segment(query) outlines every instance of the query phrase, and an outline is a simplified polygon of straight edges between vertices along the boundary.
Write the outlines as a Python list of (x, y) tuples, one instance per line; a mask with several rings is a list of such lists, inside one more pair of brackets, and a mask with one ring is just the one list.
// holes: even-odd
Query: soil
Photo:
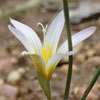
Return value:
[[(13, 67), (11, 67), (7, 69), (0, 70), (0, 79), (4, 79), (4, 84), (8, 84), (10, 85), (19, 88), (18, 93), (15, 99), (13, 100), (46, 100), (46, 99), (39, 85), (35, 68), (34, 67), (30, 58), (21, 56), (21, 52), (25, 50), (25, 49), (21, 43), (16, 39), (8, 29), (8, 25), (10, 24), (9, 18), (4, 19), (0, 20), (0, 61), (3, 60), (8, 59), (13, 62)], [(80, 100), (77, 97), (78, 94), (75, 91), (81, 87), (87, 87), (93, 76), (96, 72), (98, 67), (100, 64), (100, 19), (96, 19), (98, 20), (93, 20), (76, 25), (71, 25), (71, 30), (72, 34), (74, 34), (79, 31), (85, 28), (92, 26), (96, 26), (97, 28), (96, 32), (90, 37), (83, 42), (79, 44), (79, 45), (75, 47), (76, 54), (74, 56), (73, 66), (73, 70), (71, 88), (69, 99), (70, 100)], [(42, 41), (42, 38), (43, 35), (40, 27), (37, 27), (37, 22), (40, 22), (44, 24), (42, 25), (48, 24), (58, 12), (58, 10), (54, 10), (46, 9), (45, 7), (41, 6), (41, 7), (33, 9), (28, 10), (23, 12), (21, 12), (12, 16), (11, 17), (33, 28), (38, 34)], [(60, 100), (63, 98), (66, 80), (68, 67), (68, 60), (65, 59), (60, 62), (56, 68), (53, 74), (51, 83), (52, 89), (53, 100)], [(0, 0), (0, 9), (2, 12), (6, 10), (22, 4), (28, 1), (26, 0), (4, 0), (6, 1)], [(18, 82), (14, 84), (8, 82), (7, 79), (8, 75), (14, 70), (19, 70), (17, 69), (22, 68), (26, 71)], [(66, 40), (66, 31), (64, 27), (64, 29), (59, 43), (59, 47), (64, 40)], [(100, 85), (100, 77), (96, 83), (96, 85)], [(100, 93), (100, 88), (99, 86), (96, 90)]]

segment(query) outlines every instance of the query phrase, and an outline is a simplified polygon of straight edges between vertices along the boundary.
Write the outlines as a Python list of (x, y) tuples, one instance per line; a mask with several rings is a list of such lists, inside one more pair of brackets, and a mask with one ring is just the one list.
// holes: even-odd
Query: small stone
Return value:
[(98, 56), (92, 56), (94, 57), (90, 57), (85, 63), (86, 67), (88, 68), (93, 66), (93, 67), (95, 68), (97, 67), (94, 67), (95, 65), (96, 66), (100, 65), (100, 57)]
[(79, 67), (78, 69), (77, 65), (73, 64), (73, 71), (75, 72), (79, 72)]
[(95, 56), (93, 57), (88, 59), (88, 62), (93, 62), (100, 63), (100, 56)]
[[(58, 67), (58, 71), (65, 73), (69, 72), (68, 71), (68, 65), (65, 65), (61, 66), (59, 69)], [(73, 70), (74, 72), (78, 72), (79, 71), (78, 67), (74, 64), (73, 65)]]
[(41, 8), (41, 12), (43, 13), (47, 13), (47, 9), (43, 8)]
[(0, 100), (9, 100), (4, 96), (0, 96)]
[(100, 83), (98, 83), (94, 85), (93, 90), (99, 90), (100, 92)]
[(94, 46), (94, 47), (96, 50), (100, 50), (100, 42), (97, 42)]
[(14, 56), (13, 58), (12, 56), (11, 61), (13, 64), (17, 64), (18, 62), (18, 61)]
[(3, 59), (1, 60), (0, 61), (0, 70), (7, 70), (13, 67), (13, 64), (10, 59)]
[(78, 91), (79, 89), (79, 87), (75, 87), (73, 92), (74, 92), (75, 95)]
[(53, 78), (57, 78), (57, 74), (55, 73), (53, 73), (52, 76)]
[(16, 56), (20, 55), (20, 51), (18, 50), (13, 50), (12, 53), (12, 55)]
[[(86, 99), (87, 100), (100, 100), (100, 97), (99, 99), (100, 95), (100, 92), (99, 91), (91, 90), (91, 91)], [(79, 100), (80, 100), (82, 96), (86, 89), (87, 88), (82, 87), (78, 89), (75, 95), (75, 97)]]
[(68, 57), (65, 57), (62, 59), (61, 60), (59, 63), (59, 64), (63, 64), (68, 62)]
[(18, 92), (18, 88), (10, 85), (5, 84), (7, 85), (3, 85), (2, 90), (1, 92), (0, 90), (0, 93), (1, 95), (6, 97), (15, 98), (17, 96)]
[(83, 63), (85, 61), (86, 57), (86, 55), (81, 53), (82, 54), (78, 54), (75, 58), (79, 63)]
[(59, 97), (59, 93), (55, 92), (53, 93), (53, 97)]
[(0, 46), (0, 58), (6, 57), (8, 54), (8, 53), (4, 48), (3, 50)]
[(21, 78), (21, 76), (20, 72), (16, 71), (14, 71), (10, 72), (10, 74), (8, 76), (7, 81), (12, 84), (16, 84)]
[(25, 68), (26, 72), (30, 72), (30, 68), (28, 67)]
[(95, 54), (95, 50), (90, 49), (90, 50), (87, 51), (86, 54), (87, 57), (91, 57)]
[(19, 69), (18, 67), (18, 71), (22, 76), (25, 72), (25, 69), (20, 67)]
[(83, 46), (83, 42), (80, 43), (76, 46), (74, 48), (75, 54), (80, 52)]
[(57, 70), (61, 72), (66, 73), (68, 72), (68, 65), (62, 65), (62, 66), (57, 68)]
[(2, 79), (0, 79), (0, 90), (4, 84), (4, 80)]
[(20, 87), (20, 93), (23, 94), (28, 93), (28, 89), (25, 87)]

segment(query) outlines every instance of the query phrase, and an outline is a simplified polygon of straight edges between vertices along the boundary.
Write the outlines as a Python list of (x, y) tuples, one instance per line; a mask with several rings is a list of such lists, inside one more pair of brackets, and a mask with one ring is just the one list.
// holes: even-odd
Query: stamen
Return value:
[(48, 26), (46, 23), (45, 30), (47, 30)]
[(47, 53), (47, 49), (43, 48), (42, 51), (42, 55), (47, 62), (47, 56), (46, 58)]
[(48, 27), (47, 23), (45, 27), (44, 27), (42, 23), (37, 23), (37, 26), (41, 26), (42, 28), (42, 30), (44, 39), (43, 43), (44, 41), (42, 52), (41, 51), (43, 58), (44, 56), (44, 58), (47, 63), (49, 59), (51, 54), (51, 46), (49, 45), (48, 47), (47, 44), (45, 41), (45, 34)]
[(51, 46), (49, 45), (48, 47), (46, 43), (45, 42), (42, 50), (42, 55), (47, 63), (50, 58), (51, 54)]
[(45, 35), (48, 25), (46, 24), (45, 28), (42, 23), (38, 22), (40, 23), (37, 23), (37, 26), (41, 26), (42, 28), (43, 36), (45, 42)]
[(42, 23), (38, 22), (40, 23), (37, 23), (37, 26), (41, 26), (42, 27), (42, 31), (45, 35), (47, 29), (48, 25), (47, 25), (44, 27)]
[(45, 28), (42, 23), (38, 22), (40, 23), (37, 23), (37, 26), (41, 26), (42, 28), (42, 32), (44, 33), (45, 32)]
[(47, 61), (48, 60), (49, 60), (51, 52), (51, 46), (49, 44), (48, 49)]

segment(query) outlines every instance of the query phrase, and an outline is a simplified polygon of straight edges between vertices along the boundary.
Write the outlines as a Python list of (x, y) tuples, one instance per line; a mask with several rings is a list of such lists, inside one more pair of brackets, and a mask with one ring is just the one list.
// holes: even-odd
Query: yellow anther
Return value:
[(49, 44), (48, 48), (46, 43), (44, 43), (44, 46), (42, 50), (42, 55), (46, 62), (48, 62), (49, 58), (50, 58), (51, 50), (51, 46)]
[(42, 50), (42, 55), (46, 61), (46, 59), (47, 51), (44, 47)]

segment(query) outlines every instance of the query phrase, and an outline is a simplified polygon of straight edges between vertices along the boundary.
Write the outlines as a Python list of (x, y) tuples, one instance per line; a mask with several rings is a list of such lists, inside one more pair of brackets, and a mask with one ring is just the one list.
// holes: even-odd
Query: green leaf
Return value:
[(44, 93), (48, 100), (51, 100), (51, 95), (50, 82), (45, 76), (43, 73), (39, 72), (37, 72), (39, 82), (42, 89)]

